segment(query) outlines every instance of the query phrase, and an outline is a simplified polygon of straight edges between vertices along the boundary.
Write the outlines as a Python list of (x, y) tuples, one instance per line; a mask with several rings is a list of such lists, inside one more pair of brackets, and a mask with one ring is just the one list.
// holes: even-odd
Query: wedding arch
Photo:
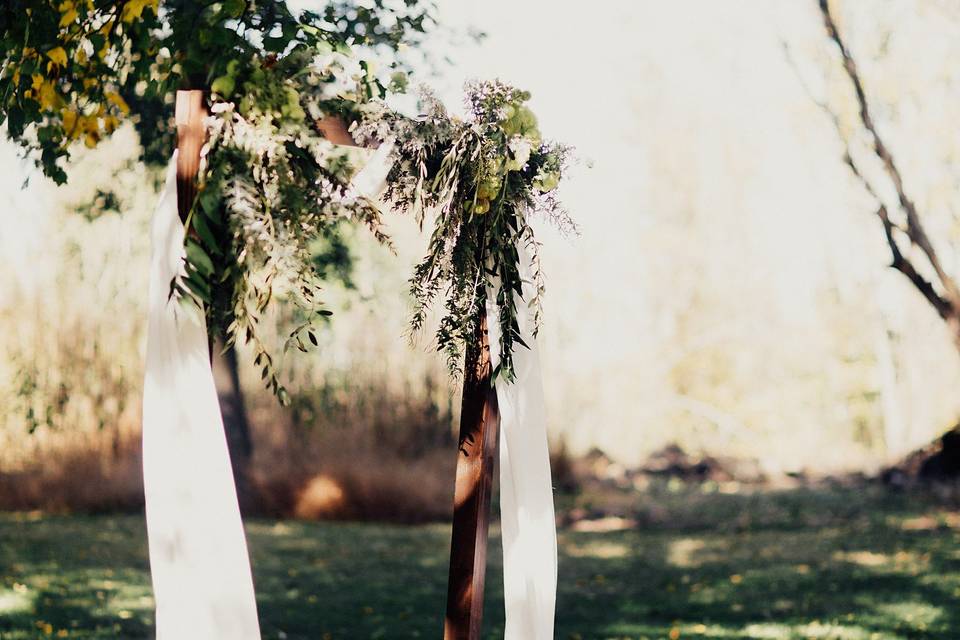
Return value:
[[(143, 435), (145, 498), (159, 638), (260, 638), (251, 572), (209, 359), (209, 335), (224, 335), (227, 345), (246, 343), (266, 385), (283, 404), (288, 400), (274, 353), (259, 329), (266, 309), (281, 300), (298, 310), (283, 350), (307, 350), (315, 340), (314, 321), (327, 312), (319, 298), (323, 282), (311, 263), (310, 241), (330, 225), (345, 221), (365, 225), (384, 244), (391, 242), (381, 226), (381, 209), (414, 216), (421, 227), (431, 226), (427, 252), (410, 277), (414, 330), (422, 329), (432, 304), (443, 304), (436, 341), (463, 389), (444, 638), (479, 638), (493, 470), (499, 458), (507, 639), (552, 639), (556, 584), (556, 538), (543, 400), (536, 343), (544, 284), (531, 217), (537, 214), (566, 231), (574, 226), (555, 195), (569, 159), (569, 148), (542, 139), (526, 93), (497, 81), (467, 86), (468, 118), (453, 117), (429, 91), (421, 90), (417, 116), (390, 107), (390, 95), (405, 92), (406, 76), (396, 69), (376, 73), (376, 44), (328, 27), (332, 18), (307, 12), (298, 17), (262, 3), (233, 0), (215, 4), (212, 17), (186, 3), (171, 2), (166, 16), (156, 0), (64, 1), (56, 6), (37, 1), (23, 33), (4, 32), (6, 64), (0, 84), (8, 130), (56, 181), (67, 180), (61, 161), (75, 140), (91, 146), (112, 133), (144, 97), (176, 94), (174, 120), (177, 145), (153, 220)], [(158, 30), (190, 13), (221, 27), (210, 46), (243, 53), (205, 65), (157, 47)], [(52, 28), (30, 37), (30, 26), (52, 9)], [(167, 112), (151, 114), (157, 127), (170, 120)]]

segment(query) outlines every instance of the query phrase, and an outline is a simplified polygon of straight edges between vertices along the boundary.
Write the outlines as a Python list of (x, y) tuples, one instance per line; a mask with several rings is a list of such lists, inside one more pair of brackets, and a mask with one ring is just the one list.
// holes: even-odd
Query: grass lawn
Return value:
[[(601, 533), (562, 531), (556, 638), (562, 640), (596, 638), (829, 638), (880, 640), (899, 638), (960, 638), (960, 515), (917, 495), (890, 495), (874, 488), (795, 491), (748, 495), (710, 495), (687, 489), (668, 497), (637, 493), (638, 504), (658, 503), (666, 517), (636, 530)], [(255, 520), (248, 524), (264, 639), (438, 638), (442, 627), (449, 529), (440, 525), (415, 527)], [(0, 513), (0, 639), (57, 638), (151, 638), (152, 605), (142, 516), (45, 516)], [(494, 538), (487, 593), (486, 638), (501, 638), (503, 625), (499, 540)]]

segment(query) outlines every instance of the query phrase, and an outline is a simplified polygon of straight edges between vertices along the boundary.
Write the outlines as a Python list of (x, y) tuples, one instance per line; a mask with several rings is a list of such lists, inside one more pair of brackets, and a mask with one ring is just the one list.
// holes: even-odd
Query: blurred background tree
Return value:
[(227, 0), (223, 2), (193, 2), (186, 0), (66, 0), (57, 3), (41, 0), (12, 0), (0, 7), (0, 56), (4, 62), (0, 78), (0, 123), (6, 120), (9, 137), (17, 141), (58, 184), (68, 179), (62, 160), (69, 158), (72, 142), (79, 140), (91, 148), (130, 115), (140, 136), (145, 161), (165, 163), (173, 146), (171, 125), (173, 96), (176, 89), (209, 89), (216, 78), (227, 77), (228, 65), (258, 57), (281, 56), (300, 45), (323, 51), (346, 45), (376, 49), (386, 64), (401, 66), (396, 54), (400, 47), (416, 46), (433, 22), (434, 3), (415, 0), (393, 3), (328, 2), (321, 11), (292, 11), (286, 2), (250, 0)]
[[(858, 133), (825, 103), (820, 103), (828, 112), (845, 146), (843, 160), (877, 204), (876, 215), (882, 226), (891, 254), (891, 267), (903, 274), (945, 322), (955, 337), (956, 346), (960, 350), (960, 287), (939, 254), (937, 246), (951, 241), (949, 237), (931, 238), (914, 198), (910, 196), (899, 162), (881, 134), (874, 115), (875, 111), (852, 52), (838, 26), (837, 9), (829, 0), (817, 0), (824, 22), (827, 35), (836, 46), (843, 69), (850, 81), (857, 109), (858, 123), (865, 135), (856, 140)], [(875, 187), (861, 163), (878, 163), (889, 183), (886, 188)], [(892, 196), (894, 203), (888, 203), (886, 196)], [(865, 153), (873, 154), (874, 158), (864, 158)]]

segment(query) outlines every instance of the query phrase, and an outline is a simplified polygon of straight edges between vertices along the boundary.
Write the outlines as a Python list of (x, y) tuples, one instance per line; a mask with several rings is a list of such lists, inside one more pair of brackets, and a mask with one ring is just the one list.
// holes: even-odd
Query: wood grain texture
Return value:
[(181, 220), (185, 222), (197, 193), (197, 177), (199, 169), (201, 148), (205, 140), (205, 133), (203, 122), (206, 112), (204, 104), (204, 94), (202, 90), (181, 90), (176, 93), (175, 121), (177, 128), (178, 147), (177, 170), (177, 187), (178, 209)]
[(486, 314), (482, 313), (476, 338), (480, 349), (475, 349), (465, 368), (455, 492), (450, 567), (444, 633), (444, 640), (479, 640), (482, 621), (490, 509), (493, 475), (498, 449), (499, 413), (495, 388), (491, 383), (491, 368)]

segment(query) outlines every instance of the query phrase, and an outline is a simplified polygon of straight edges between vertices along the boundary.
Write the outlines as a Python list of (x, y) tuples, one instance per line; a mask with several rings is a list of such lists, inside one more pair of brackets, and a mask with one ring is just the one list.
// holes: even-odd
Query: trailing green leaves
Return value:
[[(341, 112), (353, 104), (339, 94), (357, 95), (370, 78), (363, 68), (331, 57), (323, 67), (306, 51), (296, 50), (280, 59), (254, 58), (249, 64), (235, 63), (229, 67), (230, 80), (242, 89), (233, 100), (214, 92), (207, 125), (208, 137), (198, 196), (187, 219), (186, 273), (181, 286), (204, 305), (210, 330), (225, 336), (227, 346), (240, 342), (249, 345), (266, 386), (283, 401), (288, 397), (279, 375), (282, 364), (263, 324), (277, 315), (270, 310), (282, 300), (295, 325), (284, 340), (283, 351), (320, 346), (316, 328), (329, 314), (319, 297), (328, 266), (343, 269), (350, 263), (338, 236), (341, 223), (365, 223), (379, 239), (387, 240), (380, 228), (380, 212), (372, 202), (351, 192), (349, 180), (357, 168), (350, 153), (326, 140), (316, 128), (303, 126), (307, 108), (319, 117), (331, 112)], [(322, 246), (340, 247), (336, 255), (323, 255)]]

